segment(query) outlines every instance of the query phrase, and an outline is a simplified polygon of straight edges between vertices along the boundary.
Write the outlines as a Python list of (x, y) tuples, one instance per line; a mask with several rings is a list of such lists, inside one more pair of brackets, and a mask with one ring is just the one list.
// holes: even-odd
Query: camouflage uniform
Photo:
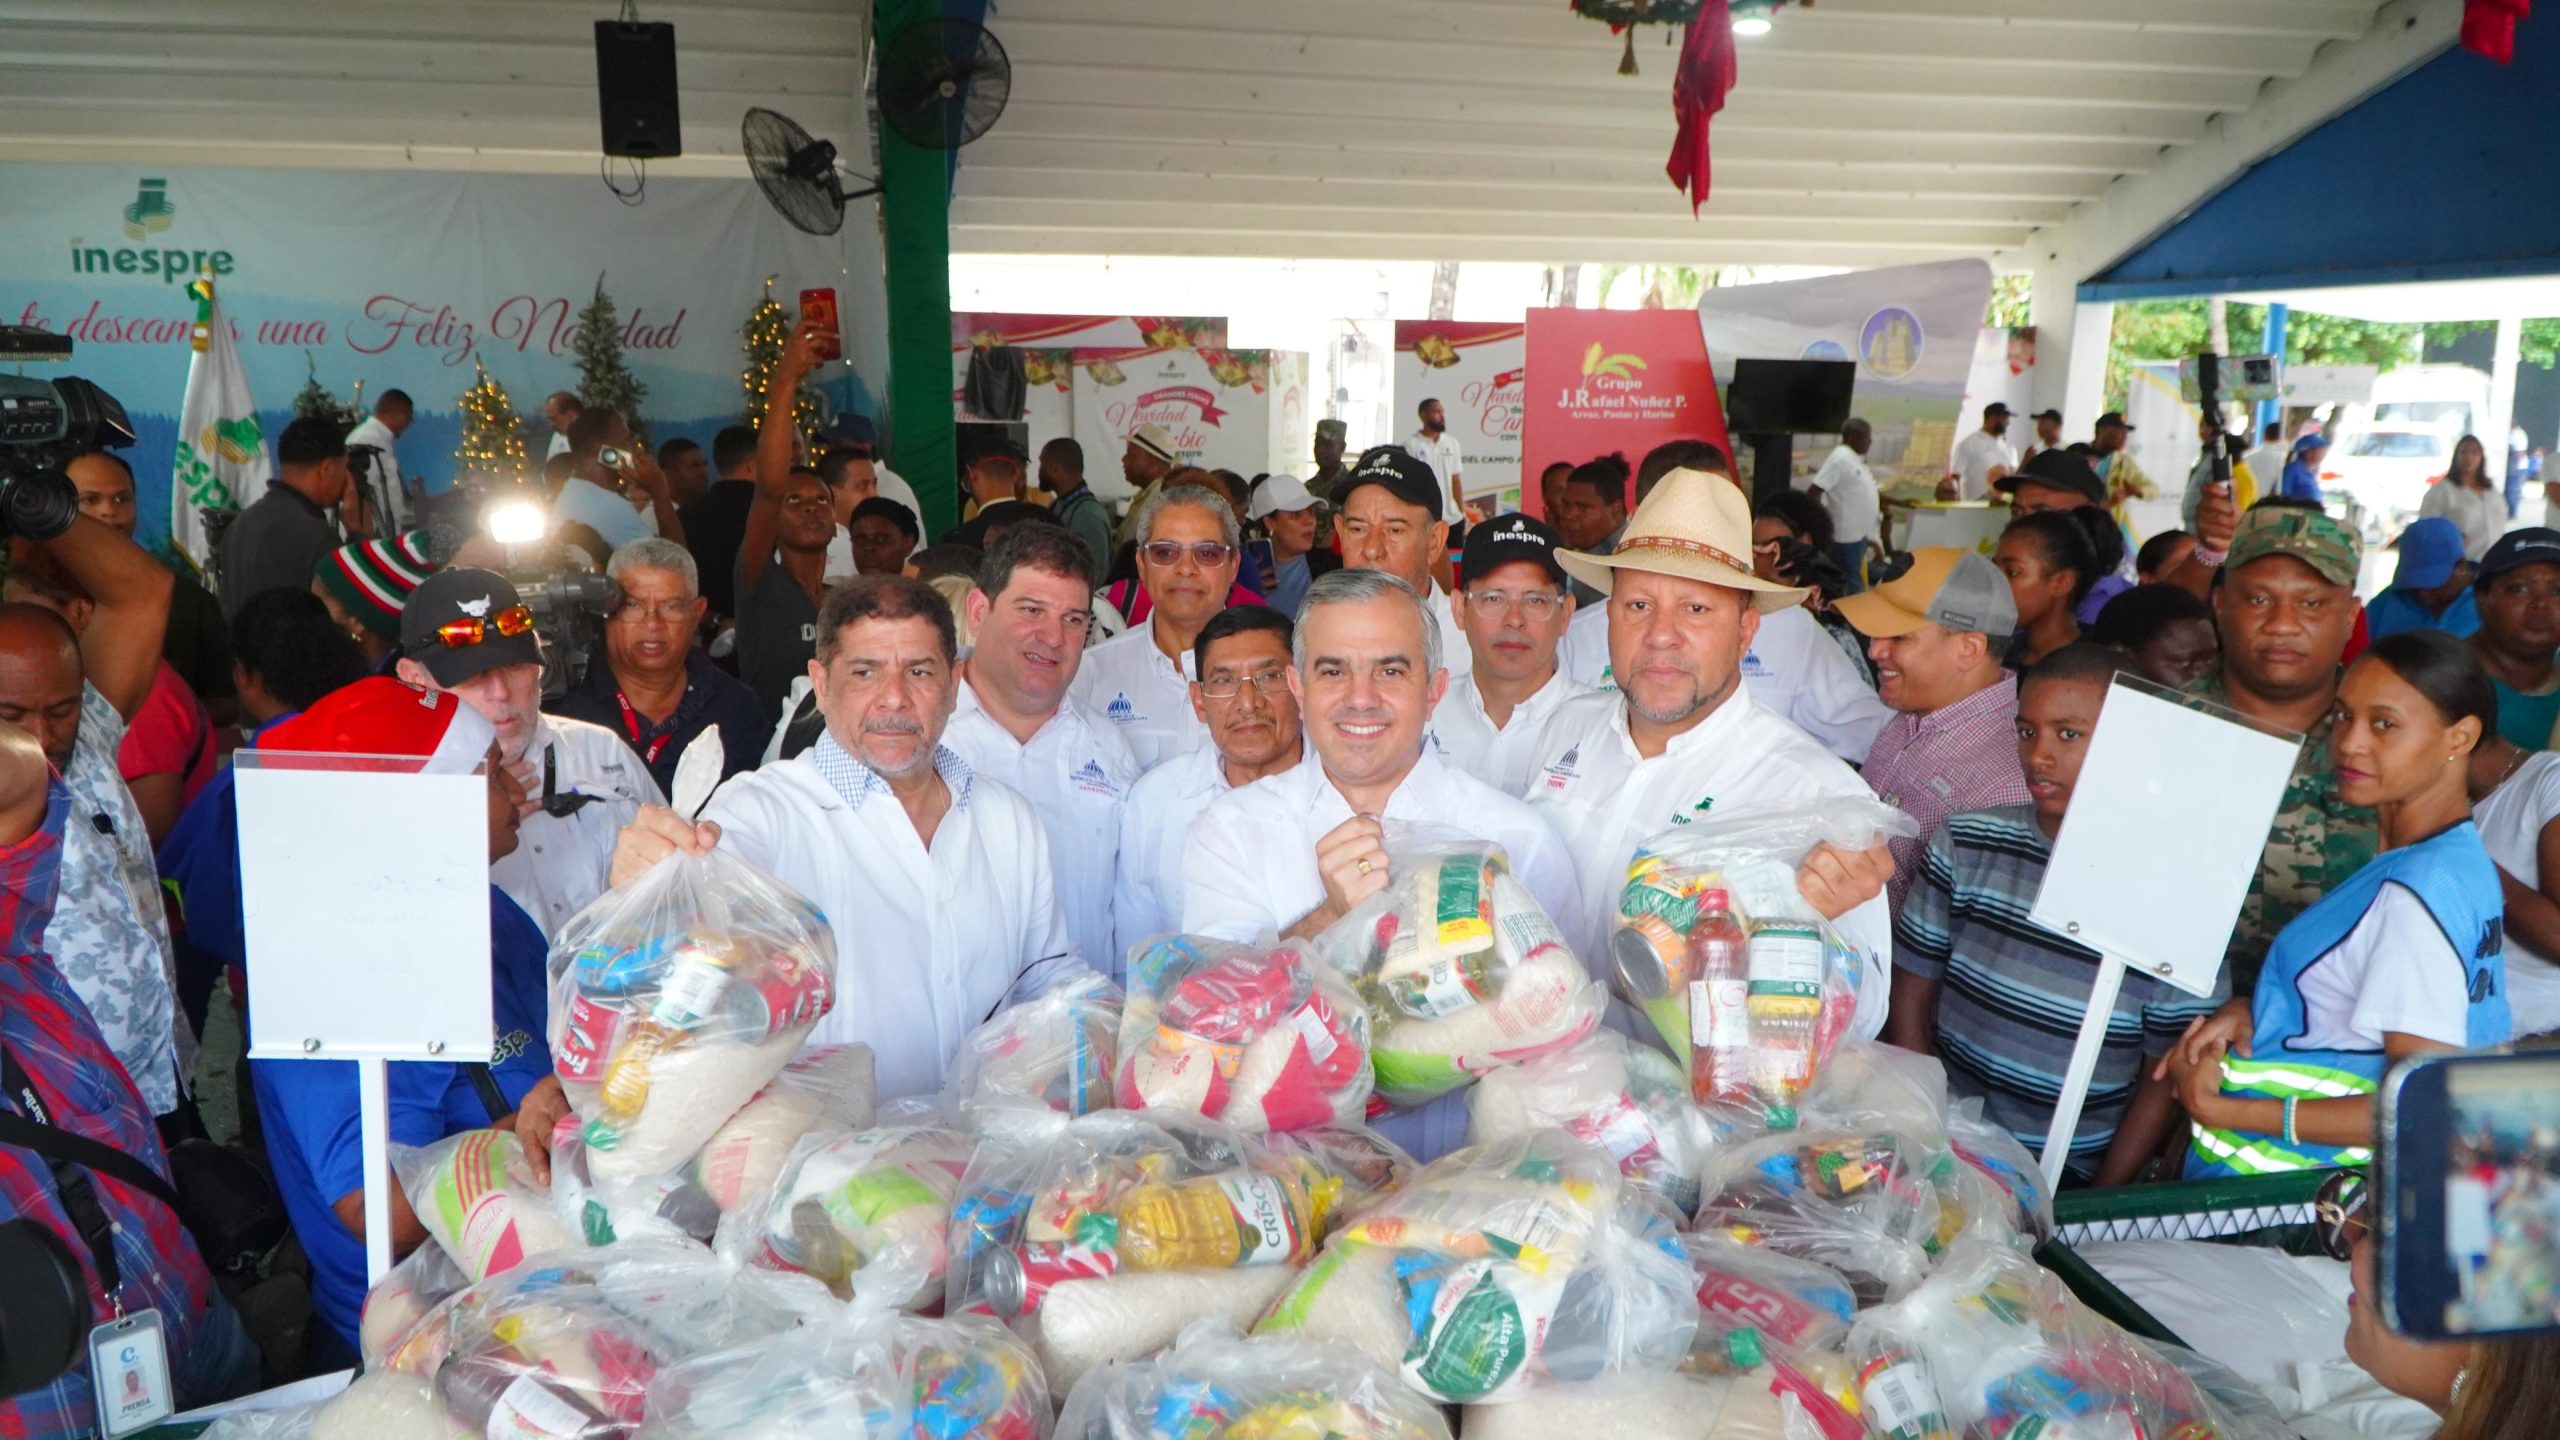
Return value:
[[(2378, 849), (2377, 817), (2372, 809), (2348, 804), (2340, 797), (2331, 746), (2336, 720), (2331, 710), (2306, 735), (2226, 953), (2233, 996), (2250, 997), (2267, 951), (2277, 932), (2310, 905), (2376, 857)], [(2305, 563), (2333, 583), (2352, 587), (2357, 577), (2361, 547), (2357, 535), (2320, 510), (2262, 506), (2243, 514), (2224, 564), (2226, 574), (2268, 555), (2288, 556)], [(2219, 662), (2211, 671), (2185, 687), (2185, 693), (2233, 710)]]

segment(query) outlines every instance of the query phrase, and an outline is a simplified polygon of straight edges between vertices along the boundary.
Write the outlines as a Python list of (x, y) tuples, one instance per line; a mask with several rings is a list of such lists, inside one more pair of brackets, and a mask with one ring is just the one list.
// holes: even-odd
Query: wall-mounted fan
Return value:
[(940, 17), (917, 21), (899, 30), (879, 52), (876, 102), (883, 124), (900, 138), (920, 148), (955, 150), (983, 136), (1002, 114), (1010, 94), (1011, 66), (1004, 48), (985, 27), (960, 17)]
[(758, 106), (747, 111), (742, 126), (742, 147), (755, 179), (772, 205), (796, 227), (811, 234), (832, 235), (841, 228), (847, 201), (880, 192), (877, 182), (855, 189), (846, 188), (846, 177), (837, 169), (835, 145), (816, 138), (790, 118)]

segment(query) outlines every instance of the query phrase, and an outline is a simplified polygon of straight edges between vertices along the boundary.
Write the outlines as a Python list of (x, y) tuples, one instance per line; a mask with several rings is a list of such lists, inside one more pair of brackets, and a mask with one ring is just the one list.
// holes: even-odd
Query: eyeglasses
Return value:
[(2342, 1261), (2350, 1259), (2354, 1243), (2368, 1232), (2366, 1175), (2361, 1170), (2338, 1170), (2322, 1181), (2313, 1199), (2315, 1229), (2322, 1248), (2331, 1258)]
[(621, 623), (636, 624), (651, 620), (669, 624), (681, 623), (690, 620), (694, 602), (690, 600), (668, 600), (652, 604), (628, 600), (614, 611), (613, 618)]
[(1280, 669), (1260, 671), (1248, 677), (1222, 676), (1198, 681), (1202, 695), (1207, 698), (1221, 700), (1232, 699), (1239, 695), (1246, 684), (1250, 684), (1256, 692), (1267, 697), (1279, 695), (1287, 689), (1287, 671)]
[(529, 608), (520, 604), (508, 608), (487, 619), (467, 616), (437, 626), (436, 635), (443, 645), (449, 648), (465, 647), (482, 643), (493, 636), (514, 637), (530, 633), (534, 627), (534, 618)]
[(1199, 542), (1151, 541), (1141, 548), (1149, 563), (1162, 568), (1170, 568), (1179, 563), (1186, 551), (1199, 567), (1206, 569), (1220, 565), (1236, 553), (1235, 548), (1220, 542)]
[(1500, 616), (1516, 605), (1524, 617), (1534, 622), (1551, 618), (1561, 607), (1565, 597), (1553, 591), (1531, 591), (1518, 594), (1496, 590), (1467, 591), (1469, 609), (1480, 610), (1490, 616)]

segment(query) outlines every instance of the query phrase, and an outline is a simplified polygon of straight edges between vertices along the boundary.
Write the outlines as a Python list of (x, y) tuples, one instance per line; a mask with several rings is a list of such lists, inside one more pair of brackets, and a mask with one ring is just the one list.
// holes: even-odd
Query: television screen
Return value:
[(1727, 429), (1734, 435), (1836, 434), (1850, 416), (1856, 363), (1844, 360), (1778, 360), (1745, 358), (1736, 360), (1725, 403)]

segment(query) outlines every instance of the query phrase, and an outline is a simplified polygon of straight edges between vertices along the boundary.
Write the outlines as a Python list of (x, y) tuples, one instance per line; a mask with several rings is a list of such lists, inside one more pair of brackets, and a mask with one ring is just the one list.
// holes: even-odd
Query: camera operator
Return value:
[[(223, 605), (184, 561), (164, 560), (175, 579), (162, 655), (200, 701), (214, 725), (225, 728), (238, 722), (231, 641)], [(75, 454), (63, 465), (78, 494), (81, 512), (132, 539), (138, 518), (133, 471), (127, 461), (109, 449), (90, 449)]]
[[(55, 1237), (78, 1266), (88, 1326), (146, 1311), (157, 1313), (166, 1347), (170, 1400), (179, 1410), (214, 1403), (251, 1389), (258, 1377), (257, 1354), (173, 1208), (169, 1166), (148, 1109), (83, 1001), (45, 955), (68, 835), (84, 825), (66, 785), (48, 775), (48, 757), (32, 733), (0, 724), (0, 1053), (7, 1083), (0, 1087), (0, 1112), (22, 1132), (0, 1146), (0, 1214), (37, 1224)], [(0, 1400), (0, 1434), (52, 1440), (91, 1435), (97, 1414), (85, 1351), (75, 1340), (73, 1367), (47, 1384)], [(75, 1147), (97, 1163), (82, 1163), (50, 1152)], [(10, 1331), (12, 1344), (41, 1344), (43, 1338)]]
[(408, 429), (414, 417), (413, 401), (403, 390), (387, 389), (378, 398), (369, 417), (355, 426), (346, 439), (351, 452), (369, 451), (371, 477), (384, 504), (384, 527), (392, 530), (413, 522), (416, 501), (407, 490), (396, 452), (396, 439)]
[(581, 523), (596, 532), (609, 551), (653, 533), (627, 492), (636, 487), (655, 520), (655, 534), (682, 543), (685, 535), (671, 487), (652, 454), (636, 443), (625, 417), (601, 406), (581, 410), (567, 432), (575, 471), (560, 486), (551, 504), (555, 524)]
[(587, 721), (543, 714), (541, 639), (515, 586), (494, 571), (452, 566), (424, 579), (410, 595), (401, 613), (402, 654), (396, 677), (428, 691), (451, 691), (492, 725), (500, 757), (522, 792), (518, 848), (491, 865), (491, 880), (531, 916), (547, 936), (604, 891), (615, 837), (644, 804), (665, 804), (661, 789), (635, 753), (613, 731)]
[(278, 472), (262, 496), (242, 510), (221, 533), (221, 593), (226, 614), (235, 617), (248, 598), (269, 588), (305, 589), (322, 558), (345, 541), (373, 538), (374, 529), (350, 470), (344, 429), (332, 420), (304, 416), (288, 424), (276, 443)]

